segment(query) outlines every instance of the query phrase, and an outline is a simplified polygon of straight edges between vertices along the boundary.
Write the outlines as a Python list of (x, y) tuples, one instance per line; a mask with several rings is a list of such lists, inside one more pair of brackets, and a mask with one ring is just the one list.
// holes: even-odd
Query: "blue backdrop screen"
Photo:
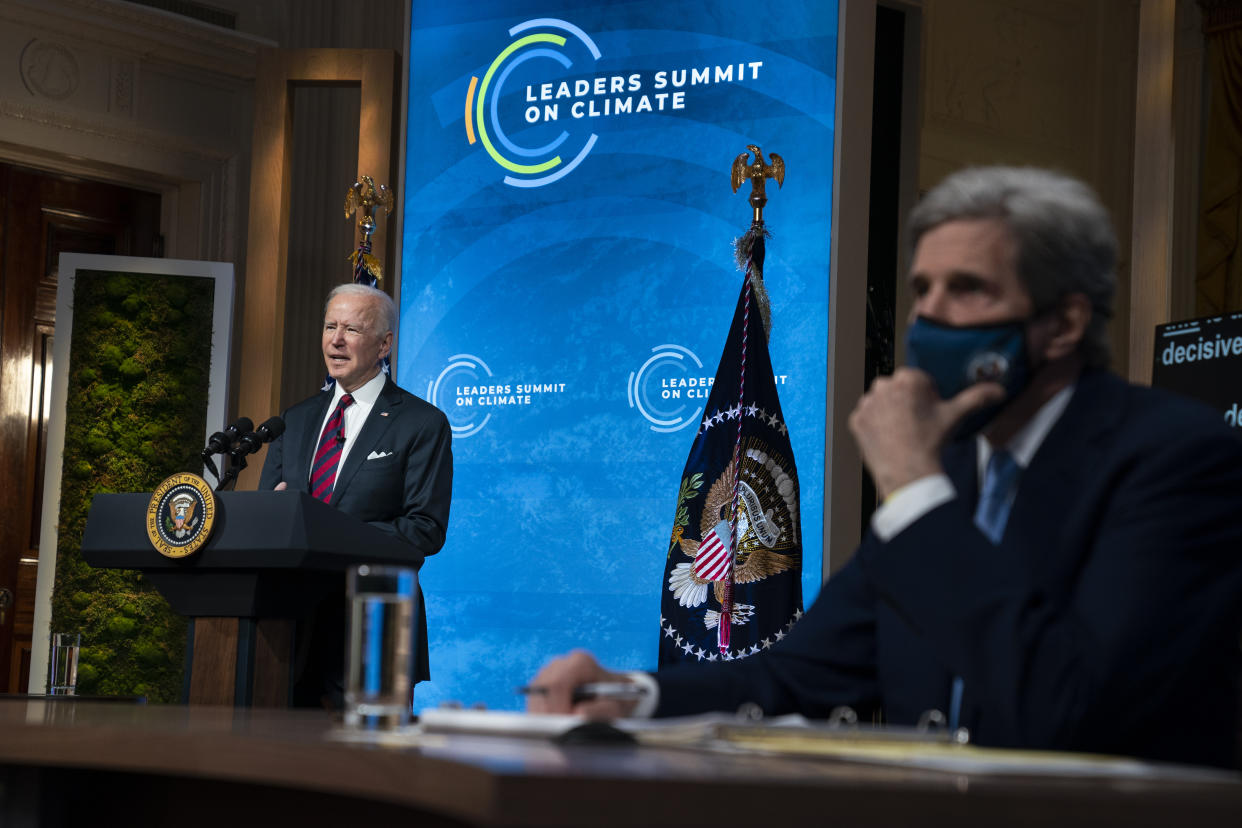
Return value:
[(614, 668), (655, 667), (662, 575), (682, 472), (723, 347), (742, 278), (733, 260), (732, 243), (750, 224), (749, 184), (732, 194), (729, 166), (750, 143), (783, 156), (788, 172), (782, 188), (769, 181), (767, 282), (772, 304), (771, 355), (801, 481), (804, 601), (813, 601), (820, 583), (837, 3), (793, 0), (760, 17), (744, 2), (524, 2), (480, 0), (459, 5), (413, 0), (397, 382), (445, 410), (454, 430), (455, 482), (448, 541), (420, 572), (428, 609), (432, 682), (418, 687), (418, 707), (452, 699), (506, 709), (521, 706), (514, 692), (549, 656), (587, 645)]

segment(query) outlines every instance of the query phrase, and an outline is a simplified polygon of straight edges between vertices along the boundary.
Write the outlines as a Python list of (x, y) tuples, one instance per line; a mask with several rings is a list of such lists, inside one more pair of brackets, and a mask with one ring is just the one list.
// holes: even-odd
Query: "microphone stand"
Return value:
[(229, 485), (234, 484), (240, 472), (248, 466), (244, 455), (228, 455), (232, 457), (234, 461), (229, 467), (222, 478), (218, 478), (220, 483), (216, 486), (216, 491), (224, 491)]
[(217, 478), (218, 484), (221, 478), (220, 474), (212, 458), (214, 452), (208, 447), (203, 450), (200, 455), (203, 463), (213, 476)]
[(261, 450), (264, 444), (276, 439), (284, 432), (285, 424), (279, 417), (271, 417), (255, 431), (248, 431), (240, 436), (235, 447), (228, 454), (232, 461), (218, 485), (216, 491), (221, 491), (235, 482), (240, 472), (247, 468), (247, 455)]

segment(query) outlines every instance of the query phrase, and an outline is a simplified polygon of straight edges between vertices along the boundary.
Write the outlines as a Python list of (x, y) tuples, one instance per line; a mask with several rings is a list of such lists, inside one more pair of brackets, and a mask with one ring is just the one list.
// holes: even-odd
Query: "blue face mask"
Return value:
[[(919, 316), (908, 329), (906, 339), (907, 365), (927, 372), (932, 378), (942, 398), (949, 399), (971, 385), (983, 381), (998, 381), (1006, 390), (1005, 403), (1025, 388), (1030, 375), (1025, 339), (1026, 319), (985, 326), (961, 327), (947, 325)], [(992, 418), (1003, 406), (1003, 402), (968, 417), (966, 431), (975, 431)]]

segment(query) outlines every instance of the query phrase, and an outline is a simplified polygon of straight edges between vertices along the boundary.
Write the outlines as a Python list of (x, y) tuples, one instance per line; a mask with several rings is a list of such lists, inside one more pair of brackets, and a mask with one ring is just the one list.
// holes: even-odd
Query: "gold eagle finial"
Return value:
[(382, 278), (382, 268), (379, 261), (371, 252), (371, 237), (376, 228), (374, 213), (376, 207), (382, 207), (387, 215), (392, 212), (394, 204), (394, 192), (382, 183), (377, 188), (370, 176), (361, 175), (358, 180), (347, 189), (344, 205), (345, 217), (360, 213), (358, 225), (361, 230), (361, 236), (358, 247), (349, 257), (355, 268), (355, 281), (368, 278), (376, 285)]
[(377, 206), (383, 207), (386, 214), (391, 214), (394, 204), (393, 192), (382, 184), (377, 188), (370, 176), (362, 175), (347, 191), (344, 204), (344, 211), (346, 218), (361, 210), (362, 214), (359, 218), (359, 225), (368, 238), (375, 229), (374, 211)]
[(766, 179), (771, 178), (776, 180), (778, 188), (782, 187), (785, 174), (785, 164), (782, 157), (775, 153), (770, 153), (771, 163), (766, 162), (759, 146), (751, 144), (747, 148), (754, 156), (754, 162), (748, 162), (748, 152), (744, 152), (737, 156), (732, 164), (731, 175), (732, 191), (736, 193), (739, 187), (749, 178), (752, 188), (749, 202), (754, 210), (753, 224), (763, 225), (762, 211), (766, 203)]

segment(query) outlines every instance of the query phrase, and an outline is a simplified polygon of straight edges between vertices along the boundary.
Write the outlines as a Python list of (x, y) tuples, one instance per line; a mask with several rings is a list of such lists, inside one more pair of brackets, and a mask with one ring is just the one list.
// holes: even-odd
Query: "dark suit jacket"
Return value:
[(972, 523), (978, 483), (973, 439), (949, 447), (943, 460), (959, 496), (925, 515), (885, 544), (869, 532), (853, 559), (829, 580), (815, 605), (784, 640), (765, 653), (733, 664), (687, 665), (659, 673), (661, 716), (706, 709), (732, 710), (745, 701), (757, 701), (768, 713), (797, 712), (823, 718), (836, 704), (883, 711), (892, 724), (913, 724), (924, 709), (948, 710), (952, 676), (964, 677), (963, 723), (980, 744), (1113, 752), (1159, 759), (1226, 765), (1235, 762), (1242, 620), (1242, 441), (1223, 424), (1219, 415), (1194, 402), (1133, 385), (1102, 372), (1083, 375), (1066, 410), (1023, 473), (1000, 546), (991, 545)]
[[(425, 557), (437, 553), (444, 543), (448, 522), (452, 485), (451, 429), (443, 411), (403, 390), (388, 379), (339, 471), (329, 504), (409, 543), (409, 565), (420, 569)], [(291, 490), (309, 491), (309, 469), (333, 393), (327, 390), (296, 405), (284, 412), (285, 432), (269, 446), (260, 481), (260, 489), (270, 489), (283, 480)], [(309, 673), (324, 672), (339, 678), (343, 656), (343, 602), (321, 610), (321, 621), (316, 625)], [(417, 633), (416, 680), (429, 679), (425, 615), (420, 594)], [(315, 688), (307, 698), (319, 699)], [(368, 460), (372, 453), (388, 455)], [(320, 680), (309, 675), (311, 683)]]

